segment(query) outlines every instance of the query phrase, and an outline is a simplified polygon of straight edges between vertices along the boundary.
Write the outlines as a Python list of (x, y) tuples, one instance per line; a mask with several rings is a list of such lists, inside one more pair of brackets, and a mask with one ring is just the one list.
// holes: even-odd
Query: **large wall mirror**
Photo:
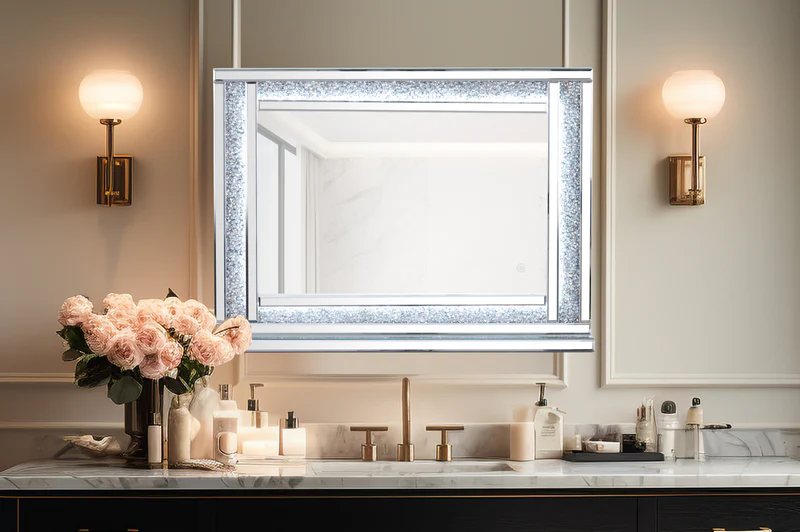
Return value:
[(214, 108), (215, 246), (215, 299), (224, 316), (245, 314), (254, 326), (253, 351), (295, 352), (368, 351), (592, 351), (589, 317), (590, 265), (591, 71), (587, 69), (469, 70), (315, 70), (219, 69), (215, 71)]

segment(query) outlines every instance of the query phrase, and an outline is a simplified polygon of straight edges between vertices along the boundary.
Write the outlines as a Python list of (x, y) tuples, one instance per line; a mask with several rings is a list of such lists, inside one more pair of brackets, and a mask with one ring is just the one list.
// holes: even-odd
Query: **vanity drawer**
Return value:
[(246, 530), (253, 519), (261, 519), (270, 530), (355, 530), (362, 528), (384, 532), (438, 532), (447, 531), (470, 532), (637, 532), (637, 502), (635, 498), (531, 497), (480, 496), (470, 497), (440, 497), (432, 493), (430, 497), (422, 496), (407, 497), (351, 496), (341, 498), (321, 496), (289, 498), (235, 500), (217, 500), (215, 532), (240, 532)]
[(140, 532), (194, 532), (210, 529), (201, 527), (198, 503), (192, 500), (168, 498), (108, 497), (83, 497), (81, 498), (25, 498), (20, 500), (18, 532), (77, 532), (84, 530), (91, 532), (126, 532), (133, 530)]
[(658, 501), (658, 532), (710, 532), (715, 528), (723, 528), (728, 531), (757, 530), (761, 527), (768, 527), (774, 532), (800, 532), (800, 496), (790, 495), (785, 496), (775, 495), (739, 495), (735, 496), (712, 496), (660, 497)]

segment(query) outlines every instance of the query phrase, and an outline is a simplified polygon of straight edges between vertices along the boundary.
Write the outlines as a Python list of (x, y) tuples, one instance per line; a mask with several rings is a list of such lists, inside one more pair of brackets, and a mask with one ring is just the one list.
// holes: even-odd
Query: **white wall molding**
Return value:
[(201, 233), (200, 228), (200, 156), (201, 150), (200, 143), (201, 93), (201, 85), (203, 62), (202, 48), (203, 6), (204, 0), (194, 0), (190, 7), (190, 21), (189, 106), (189, 194), (189, 298), (199, 299), (201, 289), (200, 274), (201, 270), (199, 253), (200, 245), (199, 241)]
[(68, 383), (72, 384), (74, 381), (74, 373), (39, 373), (33, 372), (29, 373), (17, 372), (0, 372), (0, 383)]
[(616, 144), (617, 106), (617, 12), (620, 2), (616, 0), (605, 0), (603, 23), (603, 68), (605, 77), (603, 118), (604, 178), (604, 225), (603, 268), (602, 365), (601, 378), (603, 387), (722, 387), (727, 388), (800, 387), (800, 374), (671, 374), (649, 373), (624, 373), (617, 368), (615, 343), (616, 335), (614, 287), (616, 282), (615, 271), (615, 236), (616, 228), (615, 207)]
[(121, 422), (77, 421), (31, 421), (27, 422), (9, 421), (0, 421), (0, 430), (83, 430), (87, 429), (94, 430), (123, 430), (125, 425)]

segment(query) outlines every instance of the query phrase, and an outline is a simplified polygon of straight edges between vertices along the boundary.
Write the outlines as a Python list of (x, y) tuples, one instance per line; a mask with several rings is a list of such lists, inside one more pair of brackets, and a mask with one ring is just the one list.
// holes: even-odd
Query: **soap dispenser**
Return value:
[(249, 426), (255, 428), (266, 428), (268, 425), (268, 421), (267, 412), (260, 411), (259, 404), (259, 400), (255, 398), (256, 389), (265, 385), (258, 383), (250, 383), (250, 397), (247, 402), (248, 420), (249, 418)]
[(283, 456), (305, 457), (306, 453), (306, 428), (299, 428), (299, 420), (294, 416), (294, 412), (290, 410), (285, 423), (285, 427), (282, 431), (281, 446)]
[(554, 407), (548, 406), (545, 396), (546, 383), (536, 383), (539, 388), (539, 398), (535, 405), (533, 417), (535, 459), (561, 459), (563, 455), (563, 444), (564, 412)]
[(237, 460), (238, 440), (238, 430), (239, 414), (236, 408), (236, 402), (230, 398), (228, 385), (224, 384), (220, 386), (221, 401), (220, 402), (220, 410), (213, 413), (213, 449), (214, 459), (225, 464), (235, 464)]
[(703, 424), (703, 411), (700, 398), (694, 397), (692, 400), (692, 405), (687, 412), (686, 421), (686, 428), (692, 431), (693, 451), (693, 458), (700, 461), (705, 460), (704, 443), (701, 431)]

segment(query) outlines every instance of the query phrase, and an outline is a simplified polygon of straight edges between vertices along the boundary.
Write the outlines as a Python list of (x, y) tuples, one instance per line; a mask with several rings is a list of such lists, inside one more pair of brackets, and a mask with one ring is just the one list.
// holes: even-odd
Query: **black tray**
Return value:
[(665, 461), (663, 453), (653, 452), (625, 453), (600, 453), (576, 451), (568, 451), (563, 453), (562, 459), (567, 461), (576, 462), (630, 462), (653, 461)]

